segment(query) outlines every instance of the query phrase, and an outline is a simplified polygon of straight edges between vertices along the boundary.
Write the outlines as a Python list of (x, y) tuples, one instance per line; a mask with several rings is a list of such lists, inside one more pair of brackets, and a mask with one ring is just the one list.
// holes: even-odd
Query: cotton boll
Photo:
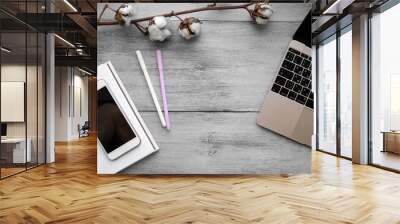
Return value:
[(166, 27), (168, 23), (166, 18), (163, 16), (157, 16), (153, 18), (152, 21), (159, 29), (162, 29)]
[(201, 28), (201, 22), (199, 19), (192, 17), (188, 18), (186, 18), (180, 23), (179, 28), (179, 32), (180, 34), (183, 38), (188, 40), (200, 34)]
[(148, 31), (150, 40), (155, 41), (161, 41), (163, 35), (161, 30), (154, 24), (149, 26), (148, 27)]
[(179, 29), (179, 32), (181, 36), (185, 39), (187, 39), (187, 40), (192, 38), (192, 36), (189, 32), (189, 30), (185, 28), (186, 29)]
[(266, 24), (269, 20), (273, 13), (274, 12), (272, 7), (269, 4), (265, 3), (257, 3), (256, 5), (255, 3), (254, 11), (253, 9), (252, 16), (253, 18), (257, 24)]
[(162, 29), (162, 31), (161, 29), (164, 40), (170, 37), (171, 35), (171, 34), (170, 30), (166, 29)]
[(133, 19), (135, 12), (133, 6), (127, 4), (123, 4), (117, 11), (115, 17), (116, 20), (122, 25), (124, 25), (129, 26), (131, 22)]
[(128, 17), (133, 17), (135, 13), (135, 11), (132, 5), (126, 4), (124, 4), (119, 10), (119, 11), (123, 16)]
[(171, 32), (167, 29), (160, 29), (154, 24), (150, 25), (149, 24), (148, 31), (149, 35), (149, 39), (152, 41), (158, 41), (162, 42), (167, 39), (167, 38), (171, 36)]
[(199, 35), (201, 30), (201, 23), (199, 22), (195, 22), (191, 24), (190, 27), (191, 31), (196, 35)]
[(265, 19), (261, 17), (255, 17), (255, 22), (258, 24), (262, 25), (267, 24), (269, 20), (267, 19)]
[(168, 23), (167, 19), (163, 16), (157, 16), (151, 19), (148, 27), (147, 30), (148, 31), (150, 40), (155, 41), (159, 41), (161, 42), (165, 40), (171, 36), (171, 32), (166, 28)]
[(268, 7), (263, 11), (263, 15), (266, 17), (270, 18), (271, 17), (273, 13), (273, 8), (269, 5), (265, 5)]

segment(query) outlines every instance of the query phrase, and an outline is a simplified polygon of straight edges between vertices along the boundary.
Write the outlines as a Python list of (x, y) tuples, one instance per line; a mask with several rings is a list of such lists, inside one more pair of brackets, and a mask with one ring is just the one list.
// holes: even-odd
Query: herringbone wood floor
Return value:
[(313, 153), (313, 173), (309, 175), (281, 176), (163, 176), (96, 176), (96, 142), (94, 136), (76, 142), (57, 144), (57, 163), (40, 167), (7, 179), (0, 181), (0, 223), (172, 223), (345, 223), (400, 223), (400, 175), (371, 167), (354, 165), (348, 161), (318, 152)]

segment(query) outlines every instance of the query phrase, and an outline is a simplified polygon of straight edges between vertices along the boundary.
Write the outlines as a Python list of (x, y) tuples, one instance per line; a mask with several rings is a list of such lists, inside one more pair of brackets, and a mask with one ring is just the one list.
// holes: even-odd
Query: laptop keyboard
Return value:
[(310, 108), (313, 109), (313, 97), (311, 77), (311, 57), (296, 50), (292, 48), (289, 48), (284, 60), (273, 85), (271, 89), (272, 91), (297, 102)]

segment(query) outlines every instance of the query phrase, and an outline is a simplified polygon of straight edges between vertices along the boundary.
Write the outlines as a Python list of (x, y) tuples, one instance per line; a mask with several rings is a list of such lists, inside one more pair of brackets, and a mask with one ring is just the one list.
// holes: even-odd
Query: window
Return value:
[(350, 159), (352, 156), (352, 26), (350, 24), (335, 35), (332, 36), (318, 45), (317, 56), (318, 79), (317, 100), (317, 123), (318, 133), (317, 144), (318, 150), (330, 153)]
[(400, 32), (397, 28), (400, 20), (400, 4), (397, 5), (381, 13), (373, 15), (371, 19), (371, 71), (370, 116), (371, 123), (370, 128), (371, 146), (370, 159), (373, 164), (397, 170), (400, 170), (400, 89), (400, 69), (398, 55), (400, 51)]
[(336, 79), (337, 75), (336, 68), (336, 36), (334, 36), (318, 46), (318, 56), (317, 60), (318, 66), (318, 114), (318, 149), (327, 152), (336, 154), (336, 116)]
[(340, 38), (340, 154), (345, 157), (352, 158), (352, 38), (351, 25), (342, 31)]

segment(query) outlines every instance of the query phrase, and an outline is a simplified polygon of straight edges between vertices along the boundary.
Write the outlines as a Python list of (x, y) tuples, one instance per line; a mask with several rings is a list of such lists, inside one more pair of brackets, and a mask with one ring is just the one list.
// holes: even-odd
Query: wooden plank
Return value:
[(171, 113), (172, 129), (168, 131), (161, 127), (156, 112), (142, 112), (143, 117), (160, 147), (159, 152), (136, 164), (126, 169), (123, 173), (150, 174), (249, 174), (289, 173), (302, 173), (310, 171), (311, 155), (310, 149), (260, 127), (255, 124), (256, 113), (245, 112), (241, 113), (227, 113), (177, 112)]
[(262, 28), (254, 25), (234, 22), (225, 22), (222, 29), (220, 22), (208, 22), (203, 27), (203, 32), (198, 39), (191, 41), (182, 40), (177, 33), (166, 43), (155, 43), (150, 41), (135, 29), (128, 29), (117, 26), (98, 28), (98, 64), (110, 60), (116, 68), (128, 91), (134, 99), (137, 106), (140, 110), (153, 110), (154, 106), (134, 52), (139, 49), (142, 51), (153, 82), (158, 90), (159, 80), (155, 56), (155, 49), (159, 48), (163, 50), (165, 61), (166, 86), (171, 111), (258, 111), (268, 86), (270, 86), (276, 73), (283, 54), (299, 23), (293, 23), (273, 22)]
[[(95, 135), (75, 141), (59, 143), (55, 146), (57, 162), (40, 166), (27, 172), (0, 181), (0, 211), (1, 223), (112, 223), (168, 224), (197, 223), (225, 224), (264, 223), (296, 224), (301, 223), (366, 223), (379, 224), (400, 223), (400, 179), (398, 174), (369, 166), (354, 164), (348, 160), (313, 151), (313, 173), (309, 175), (220, 175), (216, 176), (202, 175), (96, 175), (96, 140)], [(394, 157), (392, 162), (400, 164), (400, 157)], [(11, 169), (0, 169), (3, 175)]]
[[(136, 10), (137, 18), (152, 16), (167, 13), (172, 11), (178, 11), (202, 7), (206, 6), (210, 3), (132, 3)], [(301, 22), (311, 8), (311, 4), (297, 3), (271, 3), (272, 7), (274, 8), (275, 12), (271, 18), (272, 22), (280, 21), (287, 22)], [(240, 9), (235, 10), (215, 11), (204, 11), (190, 14), (190, 16), (195, 16), (202, 20), (225, 21), (250, 21), (252, 20), (247, 11)], [(102, 17), (106, 20), (113, 19), (115, 13), (110, 10), (107, 10)], [(115, 9), (116, 9), (122, 4), (118, 3), (109, 3), (108, 5)], [(98, 3), (98, 15), (99, 15), (104, 6), (105, 3)], [(244, 3), (218, 3), (218, 5), (229, 5), (242, 4)], [(177, 18), (171, 18), (171, 20), (177, 20)], [(181, 16), (185, 18), (185, 15)]]

